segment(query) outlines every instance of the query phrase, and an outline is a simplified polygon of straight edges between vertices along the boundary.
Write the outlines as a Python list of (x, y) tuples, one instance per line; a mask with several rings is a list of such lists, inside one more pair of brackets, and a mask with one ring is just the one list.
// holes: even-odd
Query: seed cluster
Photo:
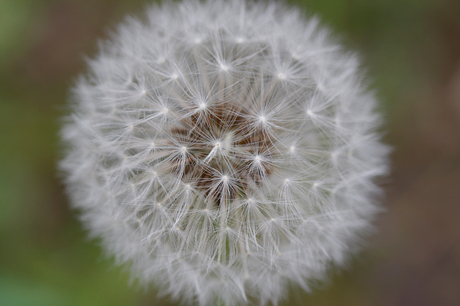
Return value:
[(216, 304), (236, 305), (253, 300), (261, 304), (275, 303), (283, 296), (287, 283), (295, 283), (308, 290), (311, 282), (323, 278), (330, 264), (342, 264), (353, 250), (378, 209), (373, 200), (379, 189), (373, 181), (387, 171), (386, 160), (388, 150), (376, 132), (380, 118), (374, 110), (377, 101), (362, 86), (356, 57), (343, 52), (340, 46), (330, 42), (328, 31), (320, 28), (316, 19), (305, 21), (298, 12), (277, 4), (246, 3), (242, 0), (190, 1), (151, 8), (145, 21), (128, 19), (108, 43), (104, 44), (98, 57), (90, 62), (90, 72), (76, 84), (72, 114), (68, 117), (62, 133), (68, 148), (60, 165), (67, 177), (68, 189), (73, 205), (81, 211), (83, 221), (93, 236), (101, 238), (106, 249), (120, 263), (129, 263), (135, 277), (147, 283), (154, 283), (176, 298), (191, 299), (201, 305)]

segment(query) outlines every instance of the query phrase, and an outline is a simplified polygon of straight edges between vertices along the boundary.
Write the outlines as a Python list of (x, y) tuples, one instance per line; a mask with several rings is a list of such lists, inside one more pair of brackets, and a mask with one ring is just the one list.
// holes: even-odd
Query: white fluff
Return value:
[(341, 265), (355, 248), (378, 209), (374, 199), (379, 190), (373, 180), (386, 172), (388, 148), (381, 143), (377, 130), (381, 118), (375, 111), (376, 99), (362, 86), (358, 59), (330, 40), (328, 31), (319, 27), (317, 19), (305, 20), (298, 11), (275, 3), (247, 3), (242, 0), (210, 0), (202, 2), (192, 1), (150, 7), (145, 20), (129, 19), (121, 25), (111, 41), (103, 44), (98, 57), (89, 62), (90, 72), (75, 85), (71, 114), (61, 132), (68, 149), (60, 167), (66, 172), (68, 189), (73, 205), (81, 211), (81, 217), (92, 236), (101, 238), (104, 246), (119, 262), (130, 264), (135, 277), (146, 283), (153, 283), (173, 297), (201, 305), (239, 305), (253, 301), (259, 304), (275, 303), (284, 296), (288, 283), (298, 284), (307, 290), (313, 281), (323, 278), (331, 264)]

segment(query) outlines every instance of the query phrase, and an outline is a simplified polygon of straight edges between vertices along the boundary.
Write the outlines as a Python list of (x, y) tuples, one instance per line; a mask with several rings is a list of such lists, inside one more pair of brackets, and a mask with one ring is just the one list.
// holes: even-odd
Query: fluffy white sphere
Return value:
[(60, 167), (65, 171), (72, 204), (81, 211), (81, 217), (93, 237), (101, 238), (106, 249), (120, 263), (129, 263), (135, 277), (147, 283), (153, 283), (172, 296), (202, 305), (217, 303), (232, 305), (255, 301), (261, 304), (276, 303), (285, 294), (287, 284), (294, 283), (308, 289), (311, 282), (322, 278), (331, 264), (342, 264), (369, 226), (370, 221), (378, 209), (374, 202), (378, 189), (373, 180), (387, 171), (387, 150), (376, 131), (381, 117), (375, 112), (376, 98), (363, 87), (357, 57), (344, 51), (340, 46), (330, 41), (327, 30), (320, 28), (316, 19), (304, 20), (298, 11), (278, 4), (247, 3), (241, 0), (225, 1), (208, 0), (203, 2), (193, 1), (151, 7), (144, 20), (128, 19), (89, 65), (89, 73), (80, 79), (74, 90), (72, 111), (61, 133), (68, 148)]

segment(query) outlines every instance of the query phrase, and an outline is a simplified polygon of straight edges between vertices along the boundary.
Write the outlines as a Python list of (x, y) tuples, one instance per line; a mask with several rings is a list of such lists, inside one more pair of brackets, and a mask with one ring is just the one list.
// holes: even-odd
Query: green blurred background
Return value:
[[(321, 285), (311, 294), (295, 291), (282, 305), (460, 305), (460, 0), (293, 0), (289, 2), (318, 15), (338, 33), (347, 47), (361, 52), (372, 85), (380, 99), (387, 119), (385, 140), (395, 148), (392, 157), (392, 175), (383, 182), (388, 193), (384, 203), (386, 211), (375, 221), (379, 231), (369, 238), (369, 247), (353, 260), (347, 269), (335, 272), (329, 283)], [(155, 291), (145, 291), (129, 284), (129, 274), (105, 258), (96, 241), (87, 241), (85, 232), (70, 209), (56, 170), (56, 162), (59, 158), (59, 119), (63, 114), (70, 87), (78, 74), (85, 70), (84, 57), (95, 55), (97, 39), (104, 37), (128, 13), (140, 13), (147, 2), (135, 0), (0, 0), (0, 306), (107, 305), (176, 305), (166, 299), (157, 299)]]

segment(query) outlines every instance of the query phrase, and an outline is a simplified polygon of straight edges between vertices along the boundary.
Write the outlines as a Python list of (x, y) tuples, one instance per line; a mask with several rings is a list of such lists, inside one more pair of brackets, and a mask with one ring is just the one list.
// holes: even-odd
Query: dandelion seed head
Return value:
[(67, 148), (60, 166), (65, 173), (71, 204), (79, 210), (92, 236), (99, 237), (108, 253), (114, 255), (118, 263), (130, 265), (134, 277), (143, 283), (156, 285), (172, 296), (200, 305), (242, 305), (253, 299), (262, 305), (275, 304), (285, 296), (289, 284), (299, 284), (305, 289), (325, 277), (331, 265), (341, 266), (356, 249), (378, 208), (376, 197), (381, 193), (374, 180), (386, 173), (388, 149), (379, 139), (380, 115), (375, 111), (376, 99), (361, 83), (362, 78), (356, 56), (342, 50), (315, 18), (306, 20), (295, 10), (276, 3), (215, 0), (187, 0), (150, 6), (143, 21), (130, 18), (104, 45), (96, 59), (90, 61), (89, 71), (75, 86), (71, 113), (61, 131)]

